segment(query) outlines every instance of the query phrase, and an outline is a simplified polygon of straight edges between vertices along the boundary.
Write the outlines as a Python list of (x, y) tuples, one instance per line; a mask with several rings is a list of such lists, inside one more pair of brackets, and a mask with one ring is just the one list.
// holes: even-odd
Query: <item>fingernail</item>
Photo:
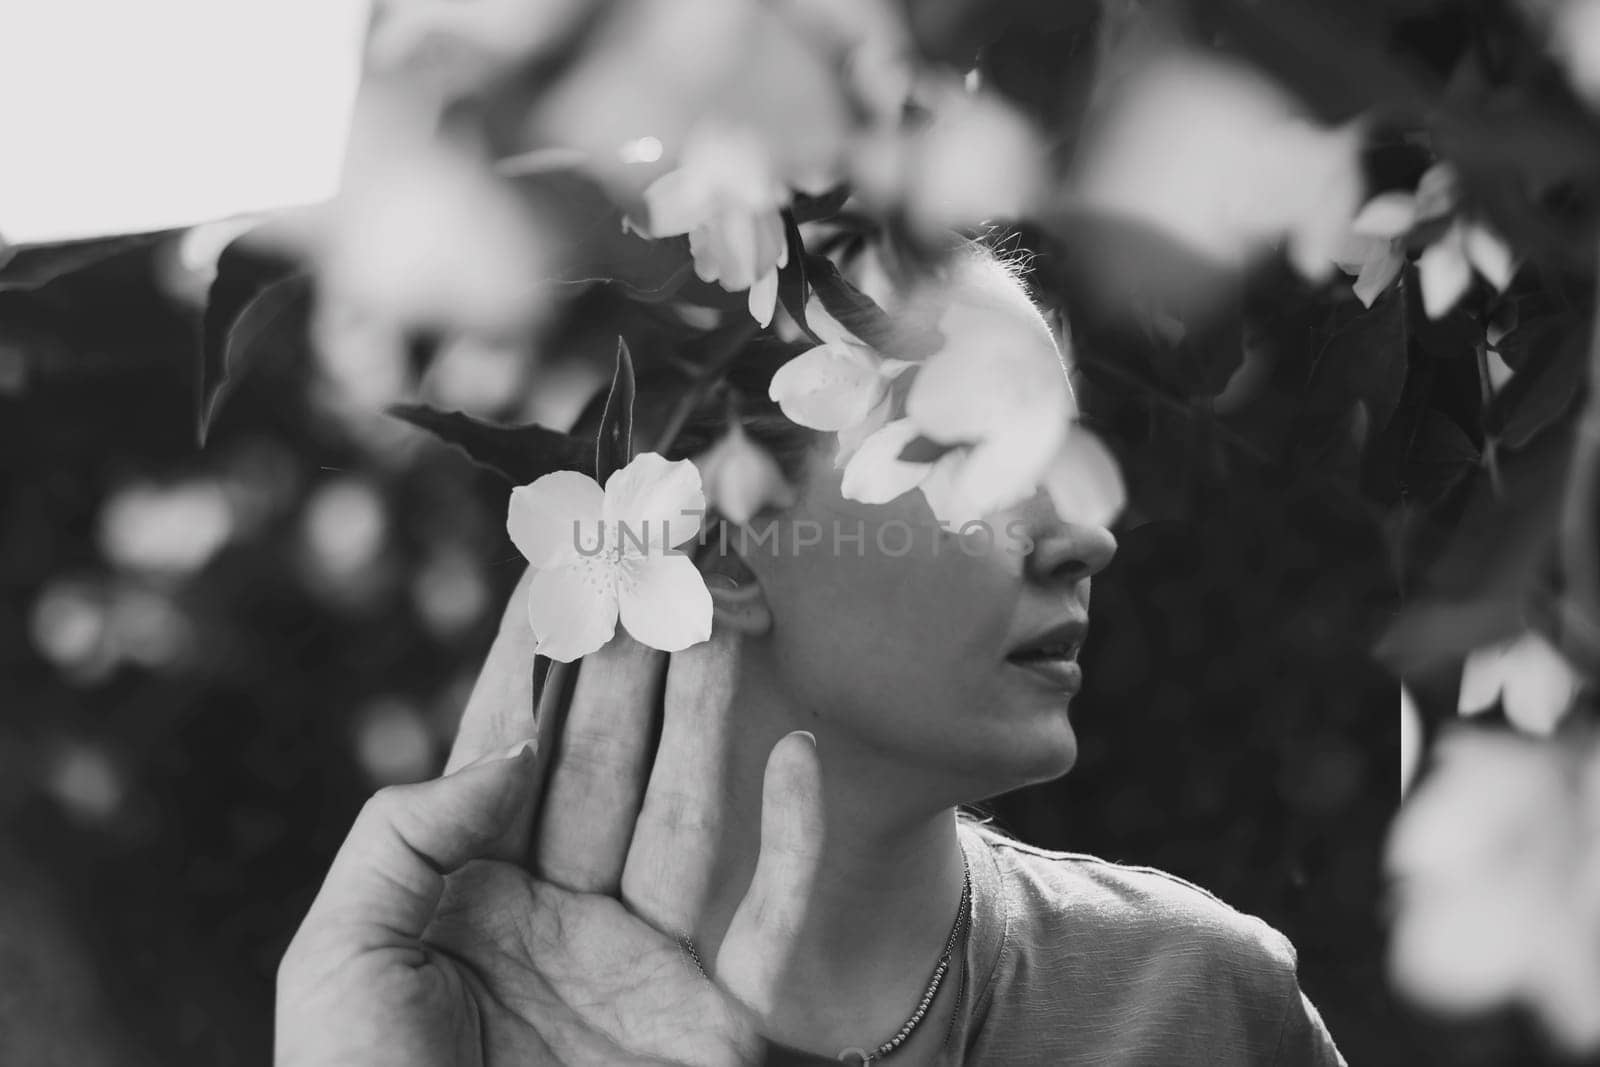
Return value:
[(805, 738), (814, 750), (816, 747), (816, 738), (810, 731), (795, 731), (796, 734)]
[(531, 739), (518, 742), (506, 750), (500, 758), (508, 760), (519, 758), (525, 752), (535, 752), (537, 743)]
[(739, 582), (729, 575), (718, 572), (714, 572), (706, 576), (708, 583), (716, 583), (718, 587), (730, 590), (737, 590), (739, 587)]

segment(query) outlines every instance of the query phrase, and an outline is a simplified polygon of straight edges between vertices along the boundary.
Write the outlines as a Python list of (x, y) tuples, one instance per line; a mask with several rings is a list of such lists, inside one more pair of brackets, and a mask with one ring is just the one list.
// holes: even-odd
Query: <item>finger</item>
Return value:
[(622, 876), (622, 898), (639, 915), (658, 929), (677, 936), (692, 936), (708, 900), (726, 801), (726, 764), (728, 756), (729, 721), (741, 644), (738, 634), (726, 629), (714, 629), (710, 640), (671, 655), (665, 687), (662, 735)]
[(533, 747), (525, 742), (512, 753), (489, 759), (442, 778), (413, 785), (390, 787), (376, 793), (359, 813), (302, 925), (300, 937), (337, 933), (352, 951), (409, 943), (420, 937), (436, 908), (448, 874), (474, 859), (485, 857), (531, 799)]
[(534, 871), (543, 878), (571, 891), (616, 894), (649, 770), (665, 656), (620, 632), (606, 646), (584, 658), (552, 761), (534, 848)]
[(514, 589), (501, 620), (500, 628), (469, 697), (447, 765), (447, 771), (453, 772), (492, 753), (502, 752), (518, 741), (535, 737), (533, 677), (536, 639), (527, 618), (527, 597), (534, 570), (528, 568)]
[(763, 1018), (771, 1017), (779, 980), (798, 941), (820, 865), (824, 828), (820, 771), (814, 737), (805, 731), (787, 734), (774, 747), (767, 764), (763, 788), (760, 852), (751, 885), (736, 911), (717, 956), (715, 975), (724, 988)]

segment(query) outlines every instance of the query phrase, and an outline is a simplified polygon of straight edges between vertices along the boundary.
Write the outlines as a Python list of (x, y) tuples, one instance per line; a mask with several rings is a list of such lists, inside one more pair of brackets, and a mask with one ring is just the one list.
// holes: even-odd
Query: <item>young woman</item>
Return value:
[[(1343, 1060), (1296, 980), (1294, 950), (1279, 933), (1189, 883), (1158, 871), (1026, 847), (961, 816), (958, 806), (1067, 773), (1077, 753), (1070, 713), (1094, 575), (1111, 561), (1116, 543), (1106, 528), (1063, 521), (1044, 492), (990, 514), (965, 536), (941, 530), (920, 491), (868, 505), (844, 496), (831, 441), (758, 410), (746, 424), (789, 467), (798, 496), (700, 550), (716, 612), (712, 640), (667, 658), (620, 635), (582, 662), (562, 736), (546, 754), (547, 782), (534, 783), (533, 758), (475, 760), (535, 735), (532, 643), (521, 586), (462, 723), (451, 776), (380, 795), (361, 817), (282, 968), (279, 1064), (896, 1062), (902, 1064), (1341, 1064)], [(951, 290), (941, 320), (949, 343), (997, 337), (1059, 365), (1054, 339), (1015, 281), (999, 299), (993, 278)], [(693, 426), (675, 451), (691, 454), (702, 446)]]

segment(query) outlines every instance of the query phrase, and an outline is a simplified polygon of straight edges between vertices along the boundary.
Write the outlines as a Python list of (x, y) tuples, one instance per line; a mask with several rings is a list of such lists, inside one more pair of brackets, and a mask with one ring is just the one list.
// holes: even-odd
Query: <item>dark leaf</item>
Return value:
[(35, 289), (65, 275), (87, 268), (112, 257), (149, 246), (170, 237), (175, 231), (157, 232), (45, 245), (7, 247), (0, 241), (0, 291)]
[(918, 361), (936, 352), (943, 346), (943, 336), (936, 328), (919, 324), (902, 324), (893, 319), (871, 299), (844, 279), (832, 262), (821, 256), (806, 255), (805, 270), (812, 289), (828, 312), (847, 330), (869, 346), (886, 356)]
[(1472, 649), (1509, 635), (1522, 626), (1522, 613), (1530, 595), (1541, 587), (1558, 528), (1570, 451), (1570, 434), (1542, 434), (1524, 451), (1505, 455), (1501, 468), (1503, 488), (1498, 494), (1488, 478), (1476, 479), (1459, 519), (1452, 522), (1444, 548), (1410, 593), (1413, 600), (1380, 641), (1375, 652), (1384, 663), (1402, 675), (1457, 661)]
[(1439, 502), (1479, 464), (1479, 450), (1461, 427), (1447, 416), (1431, 407), (1424, 414), (1406, 459), (1405, 479), (1408, 490), (1428, 502)]
[(421, 404), (391, 405), (387, 410), (389, 414), (429, 432), (444, 442), (460, 450), (477, 465), (500, 475), (514, 485), (526, 485), (551, 472), (570, 470), (593, 475), (594, 442), (534, 424), (509, 426), (492, 423), (458, 412), (445, 412)]
[(849, 198), (850, 190), (848, 186), (842, 184), (815, 196), (804, 193), (795, 193), (788, 213), (796, 223), (812, 222), (830, 218), (837, 214)]
[(1497, 436), (1507, 448), (1519, 449), (1565, 414), (1584, 387), (1588, 339), (1585, 321), (1575, 314), (1530, 320), (1502, 339), (1499, 349), (1503, 357), (1516, 371), (1491, 402), (1484, 416), (1485, 431)]
[(222, 252), (204, 315), (196, 396), (197, 437), (203, 446), (218, 410), (246, 372), (262, 358), (283, 358), (304, 344), (306, 323), (312, 300), (311, 278), (290, 260), (247, 252), (236, 242)]
[(816, 343), (822, 343), (807, 323), (805, 307), (810, 291), (805, 264), (806, 252), (798, 227), (796, 216), (790, 212), (784, 212), (785, 232), (788, 251), (788, 261), (779, 274), (779, 300), (794, 322)]
[(1405, 386), (1407, 364), (1404, 307), (1405, 295), (1391, 288), (1369, 310), (1356, 304), (1344, 304), (1332, 317), (1317, 363), (1317, 376), (1312, 385), (1317, 398), (1326, 398), (1334, 407), (1345, 408), (1354, 400), (1366, 405), (1371, 436), (1383, 433), (1398, 405)]
[(626, 466), (633, 459), (632, 442), (635, 391), (635, 374), (632, 359), (626, 342), (619, 336), (614, 375), (600, 424), (595, 453), (595, 477), (603, 486), (614, 472)]

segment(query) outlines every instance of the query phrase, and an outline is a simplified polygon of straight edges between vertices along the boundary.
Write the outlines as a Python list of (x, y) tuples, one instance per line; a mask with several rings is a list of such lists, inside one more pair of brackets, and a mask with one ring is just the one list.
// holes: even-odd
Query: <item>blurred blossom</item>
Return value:
[(402, 378), (405, 340), (415, 332), (522, 338), (541, 320), (546, 303), (544, 282), (555, 272), (547, 256), (543, 222), (508, 183), (495, 174), (487, 157), (460, 138), (451, 140), (433, 100), (378, 77), (369, 77), (359, 100), (339, 196), (323, 208), (282, 219), (262, 238), (314, 259), (319, 281), (312, 337), (333, 377), (360, 393), (388, 396)]
[(106, 558), (118, 566), (140, 572), (181, 576), (201, 568), (235, 533), (235, 518), (228, 496), (219, 482), (199, 480), (165, 487), (142, 483), (118, 489), (104, 504), (99, 519), (99, 545)]
[(1421, 719), (1413, 699), (1407, 687), (1403, 683), (1400, 687), (1400, 788), (1403, 799), (1414, 777), (1420, 760), (1423, 741)]
[(160, 670), (181, 662), (186, 652), (194, 646), (193, 629), (188, 616), (170, 597), (159, 591), (132, 585), (123, 585), (116, 590), (110, 605), (109, 634), (117, 656), (153, 670)]
[(1464, 662), (1458, 709), (1465, 716), (1487, 711), (1499, 700), (1510, 723), (1522, 731), (1541, 736), (1549, 735), (1566, 715), (1585, 680), (1543, 636), (1530, 630), (1508, 640), (1473, 651)]
[(760, 140), (774, 177), (785, 186), (816, 193), (840, 181), (851, 117), (844, 100), (833, 54), (797, 20), (763, 0), (620, 0), (589, 40), (583, 54), (541, 95), (526, 134), (532, 145), (559, 145), (584, 152), (594, 173), (625, 203), (666, 170), (657, 164), (624, 161), (620, 148), (643, 137), (655, 137), (670, 151), (686, 142), (692, 128), (703, 121), (747, 128)]
[(912, 224), (932, 237), (992, 219), (1014, 219), (1028, 214), (1037, 204), (1047, 184), (1047, 160), (1041, 139), (1025, 117), (996, 94), (968, 91), (959, 81), (941, 80), (917, 99), (931, 113), (909, 130), (885, 129), (869, 137), (854, 156), (853, 178), (864, 197), (883, 205), (902, 203)]
[(90, 681), (102, 676), (114, 663), (107, 640), (108, 626), (107, 596), (98, 585), (79, 580), (59, 580), (47, 585), (34, 603), (30, 619), (30, 634), (33, 643), (40, 653), (61, 669)]
[(377, 0), (377, 16), (368, 42), (367, 59), (370, 69), (402, 72), (447, 96), (465, 95), (484, 89), (513, 70), (559, 46), (585, 13), (587, 0)]
[(708, 507), (715, 509), (735, 524), (743, 524), (768, 507), (787, 507), (794, 502), (794, 492), (776, 461), (768, 450), (751, 440), (740, 424), (735, 422), (713, 446), (694, 460), (700, 471)]
[(680, 153), (678, 168), (660, 177), (644, 191), (653, 237), (688, 234), (696, 272), (703, 281), (715, 282), (729, 292), (749, 291), (748, 307), (752, 317), (764, 327), (771, 322), (777, 299), (778, 270), (788, 262), (788, 248), (780, 210), (788, 201), (787, 191), (776, 177), (765, 147), (751, 130), (706, 120), (693, 128)]
[(421, 385), (423, 396), (441, 406), (483, 416), (495, 416), (513, 404), (524, 389), (529, 358), (521, 346), (498, 344), (478, 337), (463, 335), (450, 339), (440, 347)]
[(1566, 68), (1568, 78), (1576, 92), (1592, 106), (1600, 106), (1600, 0), (1522, 0), (1522, 6), (1529, 15), (1545, 26), (1550, 50)]
[(294, 457), (280, 444), (268, 437), (245, 440), (238, 444), (225, 459), (220, 484), (229, 501), (237, 529), (241, 534), (256, 529), (297, 502), (299, 486)]
[(1507, 733), (1458, 728), (1439, 739), (1432, 772), (1415, 788), (1397, 820), (1387, 845), (1386, 866), (1394, 882), (1394, 919), (1389, 958), (1390, 975), (1400, 990), (1430, 1009), (1453, 1014), (1475, 1014), (1514, 1002), (1533, 1010), (1555, 1040), (1574, 1053), (1600, 1048), (1600, 771), (1595, 744), (1556, 745)]
[[(1341, 269), (1357, 276), (1353, 291), (1369, 307), (1400, 273), (1406, 258), (1406, 237), (1418, 226), (1446, 217), (1457, 208), (1459, 178), (1449, 163), (1438, 163), (1420, 178), (1415, 194), (1391, 190), (1374, 197), (1359, 211), (1336, 257)], [(1474, 269), (1501, 292), (1510, 284), (1515, 267), (1509, 247), (1485, 224), (1457, 217), (1418, 259), (1418, 273), (1425, 314), (1437, 319), (1450, 311), (1470, 287)]]
[(72, 743), (65, 746), (56, 754), (47, 771), (47, 789), (57, 802), (76, 818), (89, 823), (103, 822), (114, 815), (123, 804), (125, 791), (121, 777), (105, 753), (99, 748), (79, 743)]
[(352, 308), (331, 307), (314, 317), (311, 329), (311, 339), (323, 379), (333, 386), (336, 402), (367, 410), (377, 410), (409, 395), (411, 387), (407, 338), (403, 329), (394, 321), (361, 313)]
[(379, 786), (420, 781), (437, 771), (434, 743), (427, 720), (419, 709), (410, 703), (397, 698), (385, 697), (374, 701), (361, 711), (356, 718), (354, 739), (357, 759), (371, 784)]
[(341, 584), (359, 584), (365, 572), (375, 563), (385, 544), (388, 524), (381, 497), (371, 483), (349, 477), (327, 481), (315, 489), (306, 505), (302, 520), (302, 542), (309, 562), (319, 575)]
[(471, 554), (456, 546), (448, 546), (433, 552), (413, 580), (411, 590), (413, 602), (424, 623), (439, 637), (452, 637), (478, 621), (489, 605), (489, 591), (480, 567)]
[(915, 365), (909, 361), (884, 357), (854, 336), (826, 311), (819, 299), (814, 296), (807, 301), (806, 319), (821, 343), (786, 361), (773, 375), (769, 384), (769, 395), (789, 420), (814, 430), (848, 433), (869, 420), (873, 429), (883, 424), (887, 417), (889, 388), (897, 377)]
[(1301, 105), (1275, 84), (1242, 67), (1200, 57), (1166, 57), (1131, 77), (1110, 106), (1105, 123), (1087, 139), (1076, 189), (1083, 204), (1093, 210), (1155, 227), (1226, 268), (1243, 267), (1260, 254), (1281, 245), (1293, 266), (1310, 281), (1324, 280), (1332, 270), (1364, 190), (1360, 156), (1363, 133), (1357, 124), (1328, 129), (1305, 119)]

